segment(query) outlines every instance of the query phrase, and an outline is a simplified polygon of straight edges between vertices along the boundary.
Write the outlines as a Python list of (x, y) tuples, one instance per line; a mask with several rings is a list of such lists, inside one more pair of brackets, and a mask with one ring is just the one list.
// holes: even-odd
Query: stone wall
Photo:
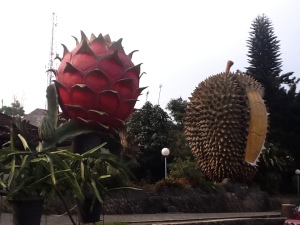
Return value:
[(215, 193), (206, 193), (198, 189), (181, 189), (183, 190), (169, 189), (161, 192), (153, 193), (148, 193), (144, 191), (132, 190), (123, 191), (111, 194), (110, 196), (105, 198), (103, 208), (105, 214), (145, 214), (167, 212), (198, 213), (236, 212), (255, 212), (275, 210), (280, 209), (281, 202), (272, 201), (267, 193), (261, 191), (255, 188), (251, 188), (241, 189), (233, 191), (222, 189)]
[[(156, 192), (148, 192), (141, 190), (129, 190), (112, 193), (104, 199), (103, 209), (103, 213), (107, 215), (122, 214), (148, 214), (168, 212), (196, 213), (241, 212), (258, 212), (276, 210), (281, 210), (281, 203), (294, 203), (287, 199), (282, 200), (281, 198), (271, 198), (267, 193), (263, 192), (256, 188), (227, 187), (223, 187), (214, 193), (207, 193), (199, 189), (168, 189), (164, 191)], [(56, 200), (46, 207), (45, 211), (49, 214), (62, 214), (66, 212), (60, 200)], [(2, 207), (2, 212), (10, 212), (9, 204), (8, 206), (4, 201)], [(68, 204), (68, 205), (75, 206), (74, 198), (70, 198)], [(76, 208), (72, 206), (72, 212), (76, 213)]]

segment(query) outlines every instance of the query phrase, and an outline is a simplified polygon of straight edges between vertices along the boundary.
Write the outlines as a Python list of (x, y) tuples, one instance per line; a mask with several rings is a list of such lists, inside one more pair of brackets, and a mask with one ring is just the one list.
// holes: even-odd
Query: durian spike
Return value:
[(226, 67), (225, 74), (229, 74), (230, 69), (233, 64), (234, 64), (233, 61), (229, 60), (228, 61)]

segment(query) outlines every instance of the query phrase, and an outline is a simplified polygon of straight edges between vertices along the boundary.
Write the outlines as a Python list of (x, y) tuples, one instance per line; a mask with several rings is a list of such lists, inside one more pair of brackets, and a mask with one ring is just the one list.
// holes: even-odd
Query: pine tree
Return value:
[(285, 149), (295, 153), (298, 155), (295, 148), (297, 140), (295, 140), (296, 125), (296, 121), (294, 120), (297, 116), (291, 106), (293, 105), (297, 95), (296, 91), (296, 86), (299, 80), (292, 76), (293, 72), (282, 74), (282, 64), (279, 41), (275, 35), (271, 20), (265, 15), (258, 16), (254, 19), (251, 26), (250, 37), (247, 41), (247, 47), (249, 48), (247, 56), (249, 57), (248, 62), (250, 65), (246, 69), (246, 73), (252, 76), (264, 86), (265, 90), (265, 98), (264, 96), (269, 113), (269, 130), (266, 142), (275, 144), (275, 143)]
[(274, 96), (274, 92), (278, 92), (282, 88), (281, 84), (292, 84), (295, 78), (290, 78), (293, 72), (281, 75), (282, 69), (281, 70), (282, 65), (279, 41), (275, 35), (272, 24), (268, 17), (262, 15), (255, 18), (252, 24), (249, 41), (247, 39), (247, 46), (249, 49), (247, 56), (249, 57), (248, 61), (250, 65), (247, 69), (247, 73), (251, 75), (260, 82), (261, 82), (265, 89), (265, 98), (270, 105)]

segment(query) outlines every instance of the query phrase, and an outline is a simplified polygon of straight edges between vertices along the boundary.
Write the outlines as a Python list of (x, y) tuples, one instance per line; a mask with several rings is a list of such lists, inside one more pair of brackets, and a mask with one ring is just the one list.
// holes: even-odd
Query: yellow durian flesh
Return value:
[(245, 161), (251, 164), (255, 164), (262, 150), (266, 136), (268, 123), (266, 106), (265, 105), (263, 100), (260, 94), (256, 91), (247, 91), (247, 96), (249, 101), (250, 109), (250, 117), (249, 130), (246, 147), (245, 156)]

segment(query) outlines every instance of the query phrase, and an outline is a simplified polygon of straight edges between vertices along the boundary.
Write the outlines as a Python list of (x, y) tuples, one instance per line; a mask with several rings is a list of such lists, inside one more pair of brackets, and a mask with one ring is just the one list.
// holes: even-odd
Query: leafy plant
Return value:
[(270, 144), (267, 148), (263, 150), (260, 158), (260, 162), (258, 164), (260, 168), (260, 172), (271, 171), (275, 171), (280, 172), (287, 171), (288, 168), (294, 165), (294, 159), (291, 153), (289, 153), (286, 149), (282, 148), (277, 144)]
[[(1, 174), (0, 183), (1, 187), (5, 190), (8, 197), (17, 198), (25, 198), (42, 197), (51, 200), (54, 195), (58, 195), (65, 206), (71, 220), (75, 225), (75, 221), (72, 218), (59, 187), (65, 187), (73, 191), (79, 200), (83, 202), (83, 196), (75, 176), (70, 169), (68, 162), (74, 158), (74, 154), (64, 149), (57, 149), (56, 145), (71, 137), (88, 132), (93, 131), (93, 129), (88, 127), (83, 126), (74, 120), (70, 120), (57, 128), (58, 118), (58, 102), (55, 85), (48, 85), (47, 91), (48, 109), (48, 114), (42, 120), (38, 130), (39, 137), (40, 141), (36, 147), (32, 147), (34, 142), (28, 142), (22, 135), (29, 137), (26, 128), (26, 123), (21, 122), (20, 118), (13, 118), (10, 133), (10, 141), (9, 146), (0, 151), (0, 164), (3, 168)], [(19, 141), (22, 145), (16, 145)]]
[(173, 162), (169, 164), (170, 172), (170, 177), (174, 179), (182, 179), (186, 180), (191, 187), (198, 187), (205, 191), (211, 191), (215, 189), (214, 184), (210, 181), (206, 180), (204, 175), (199, 166), (197, 162), (193, 160), (189, 157), (185, 159), (179, 158), (175, 158)]
[(128, 178), (133, 176), (126, 166), (122, 164), (117, 156), (103, 150), (103, 146), (107, 143), (103, 143), (103, 144), (92, 149), (86, 152), (81, 154), (75, 153), (74, 154), (70, 161), (70, 168), (75, 176), (85, 198), (92, 196), (99, 201), (103, 203), (103, 196), (111, 191), (127, 188), (127, 187), (108, 188), (105, 181), (109, 180), (111, 178), (112, 170), (116, 171), (122, 174), (122, 178)]
[(266, 191), (271, 194), (277, 194), (285, 189), (288, 190), (290, 185), (287, 185), (287, 181), (290, 177), (294, 175), (295, 160), (292, 154), (284, 148), (277, 144), (269, 144), (266, 149), (263, 150), (261, 155), (259, 159), (258, 166), (259, 166), (258, 173), (255, 178), (255, 180), (258, 184), (262, 190)]
[(191, 187), (182, 179), (176, 179), (169, 177), (165, 179), (163, 179), (155, 183), (155, 187), (156, 191), (163, 191), (169, 189), (183, 189), (189, 187)]
[(177, 124), (179, 130), (183, 130), (184, 122), (185, 112), (187, 105), (187, 101), (182, 99), (181, 97), (176, 99), (171, 99), (168, 103), (166, 107), (167, 110), (169, 110), (172, 117), (176, 123), (176, 126)]
[(137, 162), (140, 167), (135, 170), (134, 173), (138, 179), (144, 179), (148, 177), (151, 183), (155, 182), (164, 177), (163, 168), (163, 160), (161, 155), (161, 151), (163, 147), (169, 146), (172, 140), (169, 135), (169, 132), (172, 128), (172, 122), (168, 114), (157, 105), (153, 106), (150, 102), (146, 102), (142, 108), (134, 112), (130, 118), (127, 124), (126, 129), (127, 134), (135, 137), (134, 141), (137, 141), (140, 152)]
[(170, 172), (170, 176), (174, 178), (184, 178), (188, 180), (199, 178), (204, 176), (199, 167), (197, 163), (198, 162), (192, 161), (190, 157), (186, 158), (188, 159), (176, 158), (175, 158), (173, 162), (169, 164)]
[(256, 178), (256, 182), (258, 183), (261, 190), (266, 192), (272, 195), (276, 194), (277, 195), (279, 194), (280, 186), (281, 186), (283, 181), (282, 178), (281, 174), (277, 172), (268, 172), (264, 174), (258, 174)]
[(38, 196), (42, 196), (46, 198), (51, 197), (54, 193), (59, 185), (63, 183), (76, 192), (81, 199), (82, 197), (79, 186), (77, 184), (75, 178), (65, 160), (67, 158), (72, 158), (72, 153), (66, 150), (53, 151), (49, 150), (42, 150), (41, 145), (35, 150), (30, 149), (25, 139), (20, 135), (18, 135), (24, 146), (24, 150), (16, 150), (12, 144), (10, 148), (2, 149), (0, 152), (0, 163), (6, 166), (1, 175), (6, 175), (5, 179), (1, 180), (0, 184), (9, 197), (18, 197), (16, 198), (25, 197), (30, 198)]

